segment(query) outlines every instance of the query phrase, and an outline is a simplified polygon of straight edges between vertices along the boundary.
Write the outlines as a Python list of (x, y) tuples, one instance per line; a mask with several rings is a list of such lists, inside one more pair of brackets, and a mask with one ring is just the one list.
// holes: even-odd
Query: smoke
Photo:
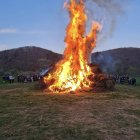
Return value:
[[(90, 28), (93, 20), (97, 21), (102, 24), (103, 27), (101, 32), (99, 36), (99, 41), (97, 41), (101, 43), (103, 42), (107, 39), (112, 36), (116, 27), (118, 19), (119, 16), (125, 13), (124, 11), (126, 3), (128, 3), (129, 0), (97, 0), (83, 0), (85, 2), (86, 6), (86, 11), (88, 16), (87, 31), (87, 33)], [(69, 0), (64, 0), (62, 1), (68, 3), (71, 1)], [(75, 1), (80, 2), (81, 0), (77, 0)]]
[(93, 54), (92, 55), (92, 62), (99, 65), (103, 72), (108, 73), (116, 73), (116, 68), (117, 70), (118, 65), (120, 62), (120, 60), (116, 59), (113, 55), (112, 53), (108, 52), (99, 52), (101, 53), (97, 52)]
[(117, 12), (117, 13), (122, 11), (122, 8), (118, 0), (90, 0), (94, 2), (98, 5), (98, 6), (103, 8), (109, 11), (112, 11)]
[(124, 3), (121, 2), (123, 1), (117, 0), (85, 0), (87, 7), (88, 18), (91, 20), (95, 20), (99, 22), (103, 25), (103, 29), (100, 35), (99, 42), (103, 42), (104, 41), (109, 37), (111, 37), (116, 27), (117, 21), (118, 16), (124, 13)]

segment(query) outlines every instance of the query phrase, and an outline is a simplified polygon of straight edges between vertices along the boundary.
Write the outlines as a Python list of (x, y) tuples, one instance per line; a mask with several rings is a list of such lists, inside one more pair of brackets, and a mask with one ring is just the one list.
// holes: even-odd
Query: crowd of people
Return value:
[(136, 78), (135, 77), (131, 77), (128, 75), (108, 75), (111, 77), (115, 80), (116, 83), (123, 84), (127, 84), (136, 86)]
[(22, 75), (15, 76), (11, 75), (7, 75), (3, 76), (3, 81), (11, 83), (17, 82), (20, 83), (24, 83), (38, 81), (40, 78), (39, 74), (20, 74)]
[(32, 74), (28, 75), (18, 75), (17, 78), (17, 82), (22, 83), (31, 82), (38, 81), (40, 78), (41, 77), (37, 74)]
[[(3, 76), (3, 81), (8, 81), (6, 82), (12, 83), (16, 82), (21, 83), (33, 82), (38, 81), (41, 77), (41, 75), (39, 74), (20, 74), (22, 75), (12, 76), (14, 75), (9, 75)], [(128, 75), (107, 75), (108, 77), (114, 79), (115, 82), (119, 84), (127, 84), (136, 86), (136, 78), (132, 77), (131, 77)]]

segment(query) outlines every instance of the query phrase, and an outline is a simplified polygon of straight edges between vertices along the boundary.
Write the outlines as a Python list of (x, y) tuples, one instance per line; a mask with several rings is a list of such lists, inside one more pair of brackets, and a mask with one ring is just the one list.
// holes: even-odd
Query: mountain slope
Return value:
[(6, 71), (16, 70), (19, 71), (36, 71), (40, 69), (41, 68), (46, 67), (55, 63), (63, 56), (61, 55), (48, 50), (37, 47), (32, 46), (30, 47), (25, 47), (14, 49), (2, 51), (0, 53), (0, 69)]
[(136, 74), (140, 74), (140, 48), (118, 48), (120, 49), (115, 49), (102, 52), (97, 52), (93, 54), (92, 55), (92, 62), (99, 64), (103, 71), (104, 70), (105, 72), (114, 73), (125, 73)]
[[(33, 47), (25, 47), (14, 49), (2, 51), (0, 51), (0, 74), (3, 70), (3, 72), (10, 71), (37, 71), (41, 68), (45, 68), (56, 63), (57, 62), (62, 58), (62, 55), (53, 52), (48, 50), (37, 47), (31, 46)], [(95, 63), (99, 64), (102, 70), (109, 73), (125, 73), (136, 74), (140, 74), (140, 48), (118, 48), (120, 49), (116, 49), (100, 52), (93, 53), (91, 59), (93, 63)]]

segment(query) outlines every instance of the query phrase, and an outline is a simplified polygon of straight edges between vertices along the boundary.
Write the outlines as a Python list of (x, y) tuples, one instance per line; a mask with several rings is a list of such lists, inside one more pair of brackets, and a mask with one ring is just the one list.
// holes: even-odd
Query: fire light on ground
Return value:
[(90, 66), (89, 65), (89, 58), (92, 52), (92, 51), (96, 45), (97, 35), (98, 33), (101, 29), (101, 25), (97, 22), (93, 22), (91, 29), (88, 35), (86, 35), (86, 28), (87, 16), (85, 10), (85, 4), (84, 0), (70, 0), (69, 4), (65, 4), (65, 9), (66, 7), (69, 13), (70, 21), (66, 29), (66, 36), (65, 38), (66, 48), (64, 52), (64, 56), (62, 60), (57, 63), (53, 71), (52, 71), (43, 79), (45, 84), (49, 87), (47, 87), (50, 91), (57, 92), (67, 92), (80, 90), (85, 89), (90, 89), (90, 88), (93, 83), (93, 82), (90, 77), (94, 77), (94, 73), (92, 71)]

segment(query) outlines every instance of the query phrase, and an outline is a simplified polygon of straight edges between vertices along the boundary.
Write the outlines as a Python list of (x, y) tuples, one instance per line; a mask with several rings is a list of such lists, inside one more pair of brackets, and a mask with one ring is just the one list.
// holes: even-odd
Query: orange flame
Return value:
[(48, 75), (48, 76), (44, 77), (44, 82), (48, 85), (49, 80), (50, 81), (54, 81), (49, 85), (48, 89), (54, 92), (66, 92), (79, 90), (84, 89), (89, 89), (92, 82), (89, 78), (90, 75), (94, 75), (89, 65), (89, 57), (93, 49), (96, 45), (96, 40), (98, 31), (100, 31), (101, 27), (100, 23), (94, 22), (93, 24), (90, 32), (87, 36), (85, 35), (87, 16), (85, 12), (85, 5), (84, 0), (70, 0), (69, 4), (65, 3), (65, 7), (69, 10), (70, 21), (66, 29), (66, 36), (65, 38), (66, 48), (64, 52), (64, 57), (61, 61), (56, 64), (55, 70)]

